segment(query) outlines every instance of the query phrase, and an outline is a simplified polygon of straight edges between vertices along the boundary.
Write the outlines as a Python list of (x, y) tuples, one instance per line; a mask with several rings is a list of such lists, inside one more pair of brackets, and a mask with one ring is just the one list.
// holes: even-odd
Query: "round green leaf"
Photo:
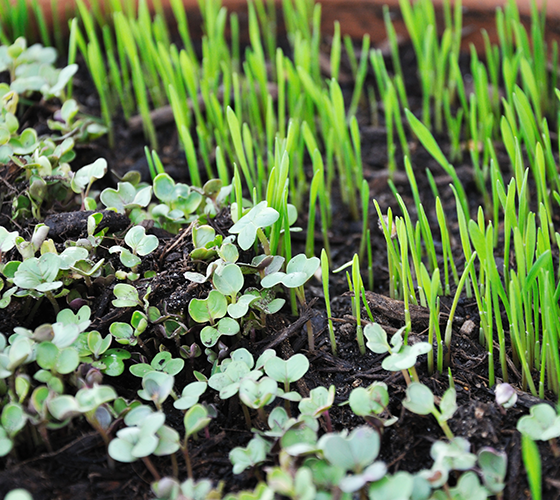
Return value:
[(413, 381), (408, 387), (406, 393), (406, 397), (403, 401), (403, 406), (413, 413), (424, 415), (432, 413), (435, 409), (434, 402), (434, 397), (429, 388), (422, 384)]
[(297, 353), (285, 361), (278, 357), (272, 357), (265, 363), (264, 368), (267, 375), (278, 382), (285, 383), (290, 383), (298, 380), (309, 370), (309, 360), (302, 354)]
[(14, 436), (26, 425), (27, 417), (21, 405), (17, 403), (9, 403), (3, 408), (0, 423), (10, 437)]
[(202, 323), (221, 318), (227, 313), (227, 300), (223, 294), (216, 290), (212, 290), (206, 299), (192, 299), (189, 304), (188, 308), (191, 318), (198, 323)]
[(42, 368), (48, 370), (52, 370), (56, 366), (57, 360), (59, 354), (59, 350), (57, 346), (51, 342), (46, 341), (39, 344), (36, 348), (37, 364)]
[(79, 355), (77, 350), (72, 347), (68, 347), (61, 350), (58, 357), (56, 367), (56, 371), (61, 374), (67, 374), (72, 372), (78, 367), (80, 360)]
[(240, 268), (236, 264), (230, 263), (213, 273), (213, 283), (217, 290), (227, 296), (236, 296), (243, 286), (244, 282), (244, 278)]

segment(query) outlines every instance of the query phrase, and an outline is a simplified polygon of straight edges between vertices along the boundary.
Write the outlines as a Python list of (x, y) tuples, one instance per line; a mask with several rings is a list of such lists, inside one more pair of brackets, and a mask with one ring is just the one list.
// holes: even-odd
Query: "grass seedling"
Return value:
[[(434, 340), (434, 333), (437, 344), (437, 363), (438, 369), (442, 374), (443, 366), (443, 346), (439, 323), (439, 317), (440, 307), (438, 295), (441, 286), (440, 282), (439, 269), (435, 269), (431, 278), (425, 266), (422, 264), (420, 279), (427, 300), (429, 311), (428, 344), (433, 346)], [(433, 350), (428, 352), (428, 371), (433, 374), (434, 368)]]
[(404, 342), (407, 343), (408, 335), (411, 329), (411, 320), (409, 302), (410, 304), (409, 289), (414, 293), (409, 287), (408, 279), (411, 275), (409, 266), (408, 251), (408, 239), (405, 224), (401, 218), (397, 218), (395, 222), (400, 247), (401, 261), (401, 273), (402, 281), (401, 283), (404, 303), (405, 329), (405, 335)]
[(387, 254), (389, 274), (389, 280), (390, 298), (396, 298), (397, 285), (400, 271), (400, 257), (395, 244), (393, 241), (397, 234), (392, 214), (392, 210), (389, 208), (386, 218), (382, 213), (378, 203), (374, 198), (373, 202), (377, 212), (379, 224), (383, 232), (387, 246)]
[(323, 173), (320, 168), (315, 171), (313, 176), (310, 189), (307, 236), (306, 241), (306, 254), (309, 258), (314, 255), (315, 231), (315, 219), (317, 198), (319, 189), (323, 186)]
[(324, 248), (321, 252), (321, 270), (323, 289), (328, 322), (329, 336), (331, 344), (331, 349), (334, 356), (338, 355), (337, 354), (336, 339), (334, 333), (330, 300), (329, 285), (329, 263), (327, 254)]
[(366, 352), (363, 334), (363, 328), (361, 322), (361, 290), (363, 289), (363, 285), (360, 274), (360, 266), (358, 254), (354, 254), (352, 262), (352, 286), (354, 294), (353, 298), (355, 314), (357, 324), (356, 331), (357, 340), (361, 355), (365, 355)]
[(348, 111), (347, 116), (350, 117), (354, 116), (357, 110), (361, 95), (362, 95), (364, 84), (367, 72), (369, 48), (370, 46), (370, 39), (368, 34), (363, 37), (361, 53), (360, 63), (355, 76), (355, 84), (350, 105)]
[(338, 79), (340, 65), (341, 53), (341, 43), (340, 24), (337, 20), (334, 24), (334, 31), (331, 49), (330, 60), (330, 66), (331, 78)]
[(370, 195), (369, 186), (365, 178), (362, 182), (361, 190), (360, 190), (362, 206), (362, 234), (360, 243), (359, 256), (362, 259), (366, 249), (368, 243), (369, 211), (369, 197)]
[(423, 145), (427, 150), (442, 167), (451, 178), (459, 197), (464, 213), (468, 214), (469, 212), (466, 194), (454, 168), (448, 161), (435, 140), (428, 128), (407, 109), (405, 109), (406, 116), (413, 131)]
[[(404, 77), (400, 60), (397, 35), (393, 24), (391, 20), (391, 17), (388, 6), (384, 5), (383, 8), (383, 14), (386, 31), (390, 46), (393, 66), (396, 77), (394, 81), (404, 82)], [(408, 99), (403, 85), (397, 85), (398, 94), (404, 108), (409, 108)]]
[(535, 442), (529, 437), (525, 435), (522, 435), (522, 455), (531, 493), (531, 497), (535, 500), (542, 500), (541, 465), (541, 460), (538, 448)]
[(372, 248), (371, 237), (371, 232), (368, 227), (366, 237), (368, 265), (368, 289), (373, 290), (374, 285), (373, 262)]
[(448, 268), (450, 265), (455, 284), (458, 282), (458, 276), (452, 253), (449, 235), (445, 214), (439, 196), (436, 199), (436, 211), (438, 222), (440, 229), (442, 247), (444, 264), (444, 272), (445, 294), (450, 295), (449, 273)]
[[(449, 366), (450, 358), (451, 339), (453, 322), (454, 317), (455, 313), (463, 287), (467, 279), (470, 269), (474, 262), (476, 256), (476, 252), (473, 252), (463, 271), (461, 278), (458, 283), (452, 305), (450, 310), (446, 327), (444, 340), (447, 348), (447, 366)], [(440, 373), (442, 371), (439, 366)]]

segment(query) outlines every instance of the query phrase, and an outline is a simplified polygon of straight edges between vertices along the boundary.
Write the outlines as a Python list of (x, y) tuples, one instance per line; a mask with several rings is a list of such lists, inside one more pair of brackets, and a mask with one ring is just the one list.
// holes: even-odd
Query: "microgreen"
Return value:
[(163, 351), (157, 354), (152, 360), (150, 364), (142, 363), (130, 366), (130, 372), (137, 377), (142, 377), (147, 373), (151, 371), (161, 371), (171, 375), (177, 375), (184, 368), (184, 360), (179, 358), (172, 358), (171, 352)]
[(168, 373), (153, 370), (144, 374), (142, 378), (142, 389), (138, 391), (138, 395), (143, 399), (153, 402), (158, 409), (161, 410), (162, 405), (173, 390), (174, 377)]
[(373, 463), (379, 452), (380, 446), (380, 441), (379, 434), (370, 428), (366, 427), (360, 427), (355, 429), (347, 436), (336, 433), (326, 434), (319, 440), (318, 445), (322, 450), (325, 457), (330, 463), (345, 470), (350, 470), (358, 474)]
[(489, 447), (483, 447), (477, 451), (477, 461), (481, 469), (483, 481), (486, 488), (491, 492), (499, 496), (506, 486), (504, 482), (507, 469), (507, 455), (505, 452), (501, 452)]
[(391, 338), (390, 345), (387, 339), (387, 333), (378, 323), (369, 323), (364, 330), (364, 334), (367, 340), (366, 346), (374, 352), (380, 354), (388, 352), (390, 355), (384, 359), (382, 365), (385, 370), (396, 371), (402, 371), (408, 383), (411, 383), (406, 370), (410, 371), (412, 378), (415, 382), (419, 381), (415, 366), (417, 357), (430, 351), (432, 346), (426, 342), (421, 342), (411, 345), (404, 345), (402, 335), (404, 328), (397, 331)]
[(262, 201), (251, 209), (248, 213), (244, 215), (230, 228), (229, 232), (233, 234), (238, 234), (237, 240), (240, 247), (245, 251), (252, 246), (258, 235), (259, 241), (263, 244), (266, 254), (269, 250), (262, 228), (270, 226), (279, 219), (279, 214), (275, 209), (268, 207), (266, 201)]
[(141, 419), (137, 419), (133, 412), (129, 413), (125, 419), (125, 421), (129, 426), (122, 429), (117, 432), (117, 437), (110, 442), (108, 450), (110, 456), (114, 459), (121, 462), (133, 462), (140, 458), (145, 462), (152, 453), (156, 455), (168, 455), (173, 453), (179, 449), (179, 434), (173, 429), (165, 425), (165, 415), (160, 412), (150, 412), (144, 412)]
[(197, 381), (189, 384), (185, 386), (181, 394), (181, 397), (174, 402), (174, 407), (180, 410), (186, 410), (198, 403), (200, 397), (206, 390), (207, 386), (207, 382)]
[(456, 394), (455, 389), (450, 388), (446, 391), (439, 404), (439, 411), (435, 408), (434, 396), (428, 387), (417, 382), (412, 382), (407, 389), (407, 397), (403, 402), (403, 406), (414, 413), (422, 415), (433, 414), (447, 437), (451, 440), (455, 440), (447, 422), (453, 415), (457, 409), (456, 400)]
[(537, 445), (528, 435), (522, 434), (522, 451), (523, 461), (526, 471), (532, 498), (536, 500), (542, 500), (542, 484), (541, 479), (542, 475), (541, 464), (541, 459)]
[[(308, 281), (318, 268), (320, 264), (320, 260), (316, 257), (307, 258), (304, 254), (300, 254), (290, 259), (286, 267), (286, 272), (278, 271), (269, 274), (261, 280), (261, 285), (265, 288), (271, 288), (280, 283), (290, 289), (294, 289), (299, 301), (304, 306), (306, 302), (303, 288), (303, 284)], [(309, 350), (314, 351), (314, 342), (312, 326), (309, 321), (307, 325)]]
[(517, 428), (522, 434), (526, 435), (533, 440), (542, 440), (547, 441), (560, 436), (560, 416), (557, 415), (553, 407), (547, 404), (543, 403), (532, 406), (530, 410), (530, 415), (523, 416), (517, 423)]
[(229, 454), (229, 458), (233, 465), (233, 470), (234, 474), (238, 474), (248, 468), (253, 467), (263, 462), (266, 458), (267, 453), (271, 446), (269, 442), (258, 436), (257, 436), (252, 439), (251, 440), (246, 448), (238, 447), (232, 449)]
[(352, 410), (356, 415), (361, 416), (367, 421), (374, 424), (381, 422), (382, 426), (389, 426), (393, 424), (398, 420), (395, 416), (387, 419), (383, 418), (381, 414), (386, 411), (389, 401), (389, 396), (386, 384), (382, 382), (375, 382), (366, 388), (359, 387), (352, 390), (348, 401)]
[(509, 408), (515, 405), (517, 401), (517, 394), (515, 390), (511, 385), (506, 383), (497, 384), (495, 388), (495, 397), (496, 403), (504, 408)]
[[(103, 214), (88, 217), (87, 236), (67, 243), (64, 251), (50, 239), (48, 225), (37, 224), (30, 241), (14, 230), (0, 227), (0, 252), (5, 259), (15, 246), (22, 259), (0, 264), (3, 309), (18, 301), (31, 308), (29, 323), (45, 297), (57, 313), (65, 298), (72, 307), (90, 300), (96, 288), (112, 286), (111, 279), (140, 280), (137, 267), (160, 243), (139, 224), (143, 218), (174, 234), (191, 221), (193, 249), (185, 278), (212, 290), (189, 299), (189, 322), (149, 305), (150, 289), (119, 282), (113, 289), (115, 308), (133, 308), (125, 320), (111, 323), (108, 332), (89, 331), (90, 310), (61, 310), (53, 324), (16, 328), (9, 340), (0, 334), (1, 456), (10, 453), (27, 423), (35, 425), (47, 445), (46, 431), (81, 413), (108, 440), (115, 422), (124, 417), (126, 425), (108, 447), (110, 457), (129, 462), (141, 457), (156, 478), (158, 474), (148, 457), (183, 451), (189, 476), (193, 474), (186, 442), (209, 424), (211, 408), (198, 403), (208, 384), (224, 399), (238, 393), (250, 428), (249, 408), (256, 409), (271, 429), (230, 454), (235, 474), (264, 462), (275, 439), (279, 465), (271, 468), (267, 480), (245, 498), (280, 494), (296, 499), (360, 492), (373, 498), (483, 498), (503, 491), (507, 460), (503, 452), (483, 447), (475, 456), (466, 440), (453, 437), (447, 423), (457, 409), (454, 388), (447, 390), (438, 404), (428, 387), (420, 385), (414, 366), (418, 355), (428, 353), (428, 371), (434, 372), (432, 345), (437, 344), (437, 369), (442, 373), (444, 346), (450, 363), (455, 314), (465, 294), (478, 309), (481, 342), (487, 351), (489, 386), (494, 386), (494, 346), (498, 345), (503, 383), (495, 387), (496, 402), (504, 408), (514, 406), (517, 394), (507, 382), (520, 374), (520, 387), (544, 398), (547, 390), (560, 391), (557, 317), (560, 292), (554, 258), (560, 239), (555, 230), (552, 198), (560, 203), (558, 174), (553, 149), (556, 125), (558, 47), (544, 44), (544, 20), (533, 3), (530, 34), (521, 23), (513, 0), (496, 14), (499, 48), (483, 33), (485, 59), (471, 50), (472, 92), (468, 93), (458, 64), (462, 29), (461, 2), (443, 2), (444, 30), (439, 39), (432, 2), (400, 0), (401, 11), (415, 51), (422, 97), (422, 121), (410, 113), (395, 31), (388, 8), (384, 12), (394, 75), (390, 74), (381, 50), (369, 50), (369, 37), (364, 37), (359, 56), (347, 35), (343, 40), (355, 83), (349, 103), (341, 80), (341, 25), (335, 24), (330, 57), (330, 80), (323, 80), (320, 64), (320, 6), (301, 0), (283, 1), (291, 59), (276, 44), (276, 11), (272, 2), (257, 0), (248, 6), (249, 42), (241, 62), (239, 16), (229, 16), (217, 1), (201, 3), (203, 38), (197, 53), (180, 0), (171, 1), (184, 50), (171, 45), (160, 1), (153, 2), (157, 15), (152, 19), (146, 4), (111, 0), (114, 28), (104, 23), (99, 4), (78, 2), (78, 19), (72, 21), (68, 67), (55, 69), (56, 51), (18, 38), (30, 24), (24, 1), (0, 1), (0, 70), (9, 73), (9, 83), (0, 85), (0, 164), (22, 170), (14, 185), (26, 187), (13, 199), (11, 217), (15, 222), (31, 215), (39, 220), (58, 205), (69, 206), (81, 196), (81, 209), (96, 210), (98, 195), (92, 187), (108, 170), (102, 158), (72, 173), (75, 142), (88, 142), (108, 129), (119, 105), (132, 124), (138, 111), (145, 134), (155, 147), (157, 140), (151, 107), (170, 105), (193, 188), (170, 178), (156, 152), (147, 155), (153, 186), (128, 173), (115, 188), (103, 189), (99, 199), (106, 207), (129, 216), (133, 223), (121, 244), (109, 248), (129, 270), (116, 270), (101, 257), (106, 239), (123, 237), (100, 230)], [(277, 397), (296, 402), (301, 396), (289, 387), (306, 372), (310, 361), (299, 353), (284, 361), (267, 350), (256, 363), (248, 351), (237, 349), (224, 361), (229, 342), (221, 336), (250, 335), (285, 304), (271, 288), (281, 284), (289, 288), (295, 315), (296, 298), (305, 305), (304, 285), (321, 265), (332, 353), (337, 355), (329, 291), (329, 234), (334, 181), (338, 175), (343, 204), (356, 219), (360, 213), (357, 190), (361, 200), (362, 230), (359, 255), (354, 257), (349, 282), (359, 338), (362, 329), (361, 304), (373, 321), (365, 296), (359, 263), (368, 247), (368, 287), (373, 288), (373, 258), (368, 219), (369, 184), (364, 178), (363, 143), (356, 114), (370, 60), (378, 87), (368, 87), (373, 113), (384, 112), (390, 183), (403, 217), (375, 203), (387, 248), (390, 297), (404, 301), (404, 327), (390, 338), (377, 323), (364, 326), (368, 349), (387, 354), (381, 367), (413, 376), (403, 406), (414, 412), (434, 415), (450, 441), (433, 443), (433, 469), (413, 475), (403, 472), (387, 475), (387, 465), (375, 461), (381, 443), (377, 431), (363, 427), (350, 433), (327, 433), (317, 444), (317, 417), (322, 414), (327, 422), (336, 389), (318, 387), (299, 402), (300, 418), (277, 406), (266, 419), (264, 408)], [(551, 406), (536, 405), (518, 422), (532, 497), (542, 498), (540, 460), (533, 439), (553, 440), (558, 433), (558, 416)], [(143, 378), (139, 397), (161, 408), (171, 394), (175, 408), (184, 411), (184, 439), (166, 425), (163, 413), (115, 402), (113, 389), (99, 385), (102, 375), (119, 376), (131, 357), (133, 374)], [(403, 125), (403, 108), (410, 130), (451, 178), (463, 254), (454, 247), (455, 222), (444, 202), (450, 193), (435, 173), (425, 172), (436, 201), (433, 213), (423, 202), (417, 182), (418, 161)], [(376, 383), (350, 392), (349, 407), (379, 429), (392, 422), (386, 385)], [(70, 97), (78, 47), (98, 89), (103, 125), (79, 112), (80, 105)], [(53, 134), (44, 137), (26, 126), (22, 118), (36, 91), (46, 100), (58, 96), (62, 106), (47, 123)], [(207, 383), (201, 373), (176, 396), (172, 388), (185, 363), (163, 349), (173, 349), (172, 338), (190, 363), (205, 348), (213, 367)], [(157, 482), (158, 496), (202, 498), (212, 489), (209, 484), (173, 480)], [(463, 185), (467, 174), (453, 167), (468, 149), (474, 180), (484, 205), (473, 218)], [(428, 341), (408, 345), (412, 304), (429, 308)], [(291, 231), (308, 192), (309, 208), (305, 254), (293, 256)], [(398, 192), (396, 132), (401, 146), (417, 215)], [(233, 198), (231, 235), (226, 237), (212, 219)], [(314, 258), (317, 200), (323, 237), (321, 260)], [(449, 161), (437, 142), (445, 123), (451, 145)], [(509, 173), (498, 161), (500, 139), (511, 164)], [(440, 331), (440, 311), (448, 312), (444, 340)], [(47, 41), (45, 18), (36, 16), (43, 41)], [(248, 250), (264, 250), (247, 264), (242, 262)], [(309, 349), (314, 350), (313, 330), (308, 322)], [(111, 350), (112, 339), (131, 347)], [(446, 485), (452, 470), (466, 471)], [(454, 293), (450, 309), (440, 297)], [(154, 342), (155, 358), (141, 338)], [(75, 397), (64, 392), (78, 383)], [(202, 186), (202, 164), (209, 181)], [(496, 88), (503, 79), (503, 100)]]
[(305, 356), (301, 354), (296, 354), (285, 361), (275, 356), (267, 360), (264, 366), (266, 374), (278, 382), (284, 383), (286, 389), (288, 389), (290, 383), (299, 380), (307, 371), (309, 367), (309, 362)]
[(216, 319), (219, 319), (224, 317), (227, 311), (227, 300), (223, 294), (217, 290), (212, 290), (206, 299), (193, 299), (189, 304), (189, 314), (193, 320), (199, 323), (204, 323), (209, 322), (213, 325)]
[(208, 412), (206, 408), (200, 404), (195, 404), (185, 413), (184, 420), (185, 434), (183, 446), (183, 452), (187, 466), (188, 474), (191, 479), (193, 476), (192, 467), (189, 453), (188, 452), (188, 440), (190, 436), (195, 435), (209, 424), (211, 420), (208, 415)]
[(135, 208), (146, 207), (149, 203), (151, 199), (152, 187), (150, 186), (144, 187), (137, 190), (134, 185), (128, 182), (119, 182), (116, 190), (112, 188), (107, 188), (102, 191), (100, 198), (105, 206), (112, 208), (121, 213), (128, 212)]

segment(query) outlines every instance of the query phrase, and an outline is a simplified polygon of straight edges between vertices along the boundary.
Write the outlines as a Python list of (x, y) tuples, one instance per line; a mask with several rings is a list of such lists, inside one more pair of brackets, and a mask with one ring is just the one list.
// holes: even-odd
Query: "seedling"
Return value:
[(139, 298), (137, 289), (131, 285), (120, 283), (114, 286), (113, 292), (116, 298), (112, 302), (115, 307), (134, 307), (143, 305)]
[(125, 345), (134, 345), (138, 344), (145, 349), (144, 345), (139, 336), (146, 330), (148, 323), (145, 314), (140, 311), (134, 311), (134, 312), (131, 318), (131, 323), (117, 322), (112, 323), (109, 329), (110, 332), (118, 343)]
[(51, 302), (56, 313), (60, 310), (53, 292), (63, 286), (62, 281), (56, 280), (61, 266), (60, 256), (52, 253), (47, 253), (38, 258), (32, 257), (24, 261), (18, 268), (14, 275), (14, 284), (22, 289), (29, 290), (29, 294), (39, 297), (43, 295)]
[(552, 449), (556, 457), (560, 457), (560, 451), (556, 444), (556, 438), (560, 436), (560, 416), (557, 415), (553, 407), (545, 403), (532, 406), (530, 410), (530, 415), (525, 415), (518, 421), (517, 426), (518, 431), (525, 435), (534, 441), (536, 440), (549, 441)]
[(359, 474), (372, 464), (379, 452), (380, 448), (380, 441), (379, 434), (370, 428), (366, 427), (358, 427), (352, 431), (349, 435), (337, 433), (326, 434), (318, 440), (318, 447), (322, 450), (325, 457), (331, 464), (346, 471), (350, 470), (357, 474)]
[(387, 333), (378, 323), (369, 323), (364, 330), (364, 334), (367, 339), (366, 345), (369, 349), (378, 354), (389, 352), (391, 354), (383, 360), (382, 365), (385, 370), (393, 371), (397, 371), (401, 370), (408, 385), (410, 386), (410, 379), (406, 370), (410, 372), (413, 381), (418, 383), (419, 379), (415, 367), (417, 357), (428, 352), (432, 349), (431, 345), (425, 342), (419, 342), (410, 346), (403, 344), (402, 334), (404, 327), (397, 331), (391, 338), (390, 345), (387, 341)]
[(264, 370), (266, 374), (274, 380), (284, 385), (282, 397), (286, 398), (286, 409), (290, 416), (290, 408), (288, 400), (297, 401), (302, 397), (297, 393), (290, 393), (290, 383), (295, 382), (303, 377), (309, 367), (309, 361), (304, 355), (299, 353), (292, 356), (287, 360), (282, 360), (281, 358), (274, 356), (268, 359), (264, 365)]
[(242, 403), (248, 407), (257, 410), (261, 418), (266, 419), (266, 416), (264, 412), (264, 406), (272, 402), (275, 398), (278, 392), (278, 386), (276, 381), (269, 377), (260, 378), (258, 381), (248, 377), (246, 377), (240, 381), (239, 388), (239, 397)]
[(125, 213), (129, 214), (133, 209), (147, 206), (151, 200), (152, 190), (151, 186), (142, 187), (139, 189), (129, 182), (118, 182), (116, 190), (112, 188), (107, 188), (101, 192), (100, 199), (105, 206), (113, 209), (120, 213)]
[(226, 317), (221, 319), (213, 326), (206, 326), (201, 330), (200, 335), (201, 341), (205, 347), (210, 348), (214, 346), (219, 340), (221, 336), (232, 336), (238, 334), (240, 330), (240, 327), (238, 322), (231, 318)]
[(209, 424), (211, 420), (208, 415), (208, 412), (206, 408), (200, 404), (195, 404), (186, 412), (184, 418), (185, 434), (182, 449), (187, 467), (189, 478), (193, 477), (192, 467), (189, 453), (188, 452), (188, 440), (191, 435), (195, 435)]
[(197, 404), (201, 395), (205, 392), (208, 384), (207, 382), (200, 381), (196, 381), (189, 384), (184, 388), (181, 394), (181, 397), (174, 402), (174, 407), (180, 410), (187, 410)]
[(130, 367), (130, 372), (137, 377), (144, 377), (148, 372), (155, 371), (160, 371), (174, 376), (181, 372), (184, 366), (184, 360), (179, 358), (172, 358), (172, 354), (167, 351), (162, 351), (155, 355), (150, 364), (144, 363), (139, 363)]
[[(261, 285), (265, 288), (270, 288), (281, 283), (288, 288), (294, 289), (299, 301), (302, 305), (306, 305), (305, 294), (303, 288), (303, 284), (309, 280), (314, 275), (320, 264), (320, 260), (316, 257), (307, 258), (304, 254), (299, 254), (291, 259), (286, 266), (286, 272), (278, 271), (267, 275), (261, 281)], [(307, 323), (308, 341), (310, 351), (314, 351), (314, 342), (312, 326), (310, 322)]]
[(121, 462), (129, 463), (141, 458), (156, 480), (161, 478), (148, 456), (152, 454), (157, 456), (174, 454), (180, 447), (179, 434), (175, 430), (165, 425), (165, 415), (160, 412), (154, 412), (146, 407), (137, 407), (124, 418), (127, 426), (117, 432), (117, 437), (110, 442), (108, 449), (109, 455), (114, 459)]
[[(262, 229), (272, 225), (279, 219), (279, 213), (274, 209), (268, 206), (266, 201), (262, 201), (256, 205), (246, 214), (241, 217), (228, 231), (232, 234), (238, 234), (237, 240), (240, 247), (244, 250), (248, 250), (253, 244), (257, 236), (263, 247), (265, 254), (270, 255), (269, 243)], [(241, 211), (241, 207), (237, 207), (237, 211)]]
[(436, 409), (434, 396), (430, 389), (424, 385), (417, 382), (413, 382), (407, 387), (406, 397), (403, 401), (403, 406), (411, 412), (421, 415), (433, 414), (435, 418), (449, 440), (452, 441), (455, 439), (447, 423), (447, 422), (453, 415), (457, 409), (456, 398), (456, 391), (452, 388), (447, 389), (439, 404), (439, 411)]
[(271, 445), (270, 443), (259, 436), (255, 436), (251, 440), (246, 448), (238, 447), (231, 450), (228, 457), (233, 465), (233, 474), (239, 474), (249, 468), (254, 467), (265, 461), (267, 453), (270, 451)]
[(399, 418), (393, 417), (386, 419), (380, 416), (387, 411), (387, 407), (389, 402), (389, 396), (386, 384), (382, 382), (375, 382), (366, 388), (362, 387), (358, 387), (352, 390), (348, 401), (352, 410), (356, 415), (361, 416), (369, 423), (373, 423), (378, 428), (380, 423), (382, 427), (387, 427), (395, 423)]
[(203, 198), (199, 192), (182, 183), (177, 183), (167, 174), (163, 172), (154, 177), (153, 184), (154, 194), (162, 203), (152, 209), (152, 215), (159, 218), (163, 223), (164, 228), (166, 223), (170, 223), (174, 224), (184, 222), (190, 222), (190, 219), (201, 203)]
[(113, 338), (112, 334), (102, 338), (98, 331), (90, 332), (81, 332), (74, 345), (78, 350), (81, 363), (91, 363), (93, 367), (97, 368), (107, 375), (112, 376), (117, 376), (123, 373), (125, 367), (123, 360), (131, 358), (131, 353), (123, 349), (115, 348), (109, 349)]
[(134, 226), (129, 230), (125, 236), (125, 242), (132, 251), (132, 252), (125, 248), (119, 245), (112, 246), (109, 250), (110, 253), (119, 253), (121, 262), (124, 266), (131, 268), (132, 273), (135, 273), (141, 261), (140, 256), (146, 256), (153, 252), (158, 246), (159, 242), (157, 237), (153, 235), (146, 235), (144, 226)]
[(507, 470), (507, 455), (505, 452), (501, 452), (489, 447), (482, 447), (477, 454), (477, 460), (478, 464), (481, 469), (483, 482), (486, 488), (498, 498), (502, 498), (502, 493), (505, 487), (505, 478)]
[(514, 406), (517, 401), (517, 394), (515, 390), (511, 385), (506, 383), (497, 384), (495, 390), (495, 399), (497, 404), (505, 409), (508, 409)]
[(284, 392), (288, 394), (290, 387), (290, 383), (295, 382), (303, 377), (309, 368), (309, 360), (302, 354), (295, 354), (287, 360), (283, 360), (280, 358), (275, 356), (268, 359), (264, 365), (264, 370), (267, 375), (276, 381), (284, 384)]
[(45, 341), (40, 343), (36, 348), (36, 360), (38, 365), (45, 370), (49, 370), (55, 374), (68, 374), (74, 371), (78, 366), (80, 362), (78, 351), (72, 347), (68, 347), (60, 349), (52, 342)]
[(143, 389), (138, 390), (138, 395), (143, 399), (153, 402), (158, 410), (161, 410), (163, 404), (167, 398), (173, 392), (174, 376), (160, 371), (153, 370), (146, 373), (142, 378), (142, 385)]
[[(447, 482), (451, 470), (455, 470), (464, 471), (473, 468), (476, 463), (477, 456), (470, 452), (470, 443), (464, 438), (457, 437), (452, 439), (449, 443), (437, 441), (432, 445), (430, 454), (434, 461), (432, 468), (421, 472), (420, 475), (429, 481), (432, 487), (439, 488)], [(475, 475), (476, 485), (481, 486)]]
[(82, 413), (87, 415), (88, 419), (94, 418), (95, 410), (101, 406), (117, 398), (117, 394), (113, 388), (109, 386), (102, 386), (94, 385), (93, 387), (80, 389), (74, 397), (67, 395), (56, 396), (48, 401), (48, 408), (50, 413), (57, 419), (62, 421)]
[(223, 318), (227, 312), (227, 300), (223, 294), (216, 290), (212, 290), (206, 299), (194, 299), (190, 301), (188, 309), (189, 310), (189, 314), (193, 320), (199, 323), (204, 323), (209, 322), (212, 326), (217, 319)]
[(329, 411), (334, 402), (336, 388), (332, 384), (328, 390), (324, 387), (319, 386), (310, 391), (310, 396), (301, 400), (298, 405), (298, 408), (302, 415), (310, 415), (316, 418), (323, 416), (325, 420), (328, 432), (333, 432)]

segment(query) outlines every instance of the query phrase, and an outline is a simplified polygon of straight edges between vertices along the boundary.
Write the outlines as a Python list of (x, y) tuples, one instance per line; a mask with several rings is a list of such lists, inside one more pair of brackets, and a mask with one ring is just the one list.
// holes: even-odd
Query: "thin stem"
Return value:
[(261, 228), (257, 228), (257, 235), (259, 240), (263, 247), (264, 252), (266, 255), (270, 255), (270, 245), (268, 240), (266, 236)]
[(326, 423), (327, 430), (329, 433), (333, 432), (332, 422), (330, 416), (329, 412), (327, 409), (322, 415), (325, 420), (325, 425)]
[(55, 314), (59, 315), (58, 314), (60, 310), (59, 306), (53, 293), (49, 291), (45, 292), (45, 295), (49, 301), (52, 305), (55, 311)]
[(416, 382), (420, 382), (419, 379), (415, 366), (413, 366), (409, 368), (409, 372), (412, 378), (412, 381)]
[(308, 337), (308, 342), (309, 350), (311, 353), (315, 352), (313, 327), (310, 319), (306, 324), (307, 333)]
[(174, 478), (178, 478), (179, 476), (179, 472), (177, 458), (174, 452), (171, 454), (172, 470), (173, 476)]
[(247, 407), (244, 403), (240, 402), (244, 415), (247, 428), (249, 429), (247, 430), (251, 430), (251, 418)]
[(406, 371), (408, 370), (401, 370), (402, 373), (405, 380), (407, 384), (407, 386), (410, 386), (411, 382), (411, 380), (408, 372)]
[(193, 478), (192, 463), (191, 465), (190, 455), (188, 449), (188, 439), (189, 438), (185, 437), (183, 449), (183, 453), (187, 469), (188, 476), (191, 480)]
[(161, 477), (159, 473), (151, 461), (149, 457), (145, 456), (147, 457), (142, 457), (142, 460), (156, 481), (160, 481)]

